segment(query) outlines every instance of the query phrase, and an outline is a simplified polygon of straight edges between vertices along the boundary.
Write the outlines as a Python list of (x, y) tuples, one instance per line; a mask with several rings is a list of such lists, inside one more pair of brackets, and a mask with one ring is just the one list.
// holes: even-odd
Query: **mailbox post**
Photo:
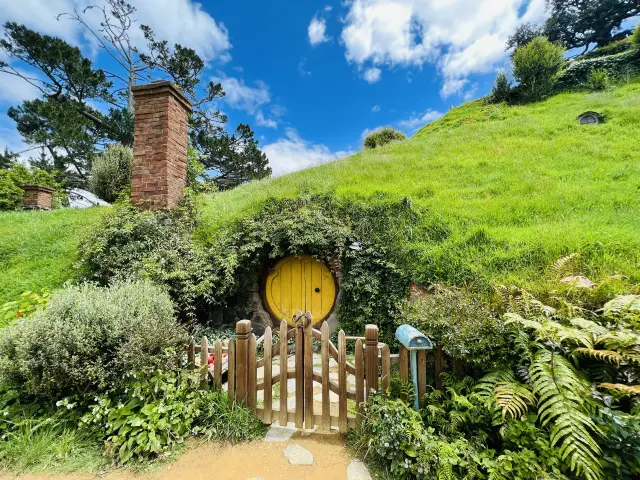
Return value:
[(410, 325), (404, 324), (397, 328), (395, 335), (396, 338), (401, 344), (405, 348), (410, 352), (410, 358), (411, 372), (414, 388), (414, 409), (419, 411), (418, 385), (417, 370), (417, 356), (416, 352), (419, 350), (429, 350), (433, 349), (433, 344), (429, 338)]

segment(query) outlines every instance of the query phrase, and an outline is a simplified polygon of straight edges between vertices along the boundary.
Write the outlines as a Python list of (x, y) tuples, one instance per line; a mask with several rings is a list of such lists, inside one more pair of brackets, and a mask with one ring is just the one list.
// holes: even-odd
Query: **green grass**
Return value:
[[(540, 103), (523, 106), (488, 105), (475, 101), (452, 110), (442, 119), (423, 128), (409, 140), (362, 152), (346, 159), (278, 178), (267, 179), (207, 198), (202, 206), (205, 223), (201, 230), (204, 236), (231, 221), (256, 212), (268, 197), (291, 198), (303, 194), (332, 194), (343, 198), (367, 201), (382, 195), (390, 199), (410, 198), (414, 206), (422, 212), (423, 229), (411, 241), (418, 273), (423, 265), (428, 265), (431, 276), (441, 268), (478, 271), (489, 280), (535, 287), (551, 263), (567, 253), (580, 252), (584, 260), (583, 272), (597, 278), (616, 273), (628, 275), (633, 282), (640, 283), (640, 148), (640, 83), (630, 83), (605, 92), (560, 94)], [(606, 123), (596, 126), (579, 126), (575, 116), (587, 110), (597, 110), (606, 115)], [(429, 227), (434, 221), (450, 230), (445, 241), (429, 240)], [(452, 280), (450, 272), (441, 272), (441, 278)]]
[[(201, 211), (204, 218), (199, 237), (206, 239), (231, 222), (257, 212), (268, 198), (291, 198), (307, 194), (332, 194), (340, 198), (369, 202), (382, 196), (390, 200), (409, 198), (421, 215), (421, 225), (410, 240), (411, 253), (417, 279), (464, 283), (479, 276), (491, 282), (516, 283), (534, 290), (548, 288), (546, 275), (548, 266), (563, 255), (579, 251), (584, 259), (581, 272), (596, 280), (618, 272), (629, 276), (629, 282), (640, 283), (640, 153), (640, 83), (634, 82), (605, 92), (560, 94), (540, 103), (522, 106), (486, 105), (477, 100), (452, 110), (405, 141), (359, 153), (349, 158), (281, 177), (255, 182), (202, 199)], [(69, 277), (78, 241), (95, 225), (103, 210), (2, 213), (0, 217), (0, 304), (28, 289), (58, 286)], [(580, 127), (575, 117), (588, 109), (605, 113), (606, 124)], [(444, 239), (429, 234), (434, 228), (447, 232)]]
[(29, 211), (0, 213), (0, 305), (8, 301), (15, 300), (23, 291), (57, 288), (72, 275), (71, 267), (75, 259), (77, 245), (97, 222), (105, 209), (93, 208), (82, 210), (61, 209), (48, 212)]
[(107, 466), (107, 462), (101, 451), (99, 441), (78, 431), (76, 426), (70, 427), (53, 424), (43, 424), (34, 420), (33, 422), (26, 421), (15, 431), (9, 434), (6, 440), (0, 441), (0, 470), (16, 473), (30, 472), (63, 473), (80, 471), (91, 472), (97, 472), (103, 470)]

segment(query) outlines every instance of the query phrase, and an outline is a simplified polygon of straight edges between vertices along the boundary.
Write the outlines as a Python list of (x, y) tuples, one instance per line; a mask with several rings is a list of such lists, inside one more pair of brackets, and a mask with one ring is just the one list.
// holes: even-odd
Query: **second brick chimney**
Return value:
[(167, 209), (175, 207), (180, 201), (187, 179), (187, 141), (188, 117), (193, 109), (191, 103), (173, 83), (166, 81), (132, 87), (135, 109), (134, 134), (134, 157), (132, 167), (131, 199), (134, 204), (151, 209)]

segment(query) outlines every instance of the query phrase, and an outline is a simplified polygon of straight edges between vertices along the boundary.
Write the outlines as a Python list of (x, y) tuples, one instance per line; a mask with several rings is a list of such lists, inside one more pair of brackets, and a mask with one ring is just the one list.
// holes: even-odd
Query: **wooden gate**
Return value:
[[(336, 428), (345, 434), (349, 426), (356, 426), (362, 402), (373, 392), (387, 393), (390, 377), (390, 350), (386, 344), (378, 343), (378, 327), (367, 324), (364, 337), (347, 337), (343, 331), (339, 331), (337, 348), (330, 340), (328, 324), (323, 322), (319, 331), (312, 326), (311, 314), (298, 312), (294, 317), (295, 327), (289, 327), (286, 322), (282, 322), (275, 339), (271, 327), (266, 328), (264, 336), (259, 339), (251, 332), (251, 321), (245, 320), (236, 323), (236, 339), (224, 347), (219, 340), (212, 349), (204, 338), (199, 349), (192, 340), (189, 349), (189, 361), (195, 369), (195, 355), (200, 349), (202, 385), (206, 389), (209, 384), (222, 389), (225, 372), (227, 377), (226, 385), (230, 400), (246, 403), (267, 425), (277, 421), (282, 425), (293, 422), (297, 428), (311, 429), (318, 425), (325, 430)], [(352, 355), (347, 356), (347, 341), (356, 341)], [(218, 360), (211, 366), (206, 361), (212, 352)]]

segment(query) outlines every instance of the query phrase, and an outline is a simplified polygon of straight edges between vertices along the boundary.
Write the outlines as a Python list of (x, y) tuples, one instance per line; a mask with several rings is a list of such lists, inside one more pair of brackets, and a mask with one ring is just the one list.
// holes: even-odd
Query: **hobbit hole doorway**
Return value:
[(269, 269), (264, 279), (263, 294), (265, 307), (275, 321), (285, 321), (293, 327), (293, 318), (296, 312), (301, 311), (310, 312), (315, 325), (329, 318), (335, 308), (338, 291), (338, 285), (332, 273), (325, 264), (310, 256), (290, 256), (279, 260), (273, 267)]

